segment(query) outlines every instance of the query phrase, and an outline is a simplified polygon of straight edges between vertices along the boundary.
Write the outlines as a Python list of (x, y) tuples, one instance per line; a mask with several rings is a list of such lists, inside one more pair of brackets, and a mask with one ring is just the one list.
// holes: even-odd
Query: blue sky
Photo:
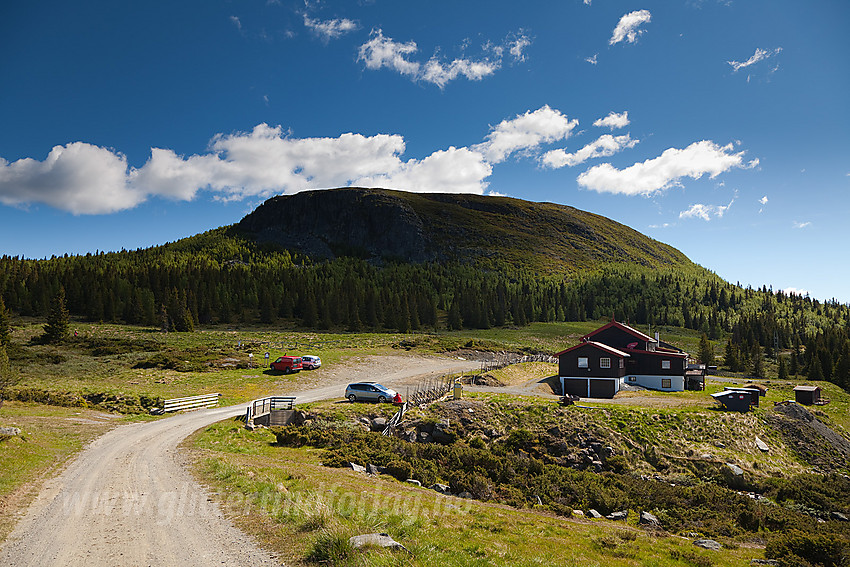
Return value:
[(684, 251), (691, 259), (734, 283), (806, 291), (814, 297), (850, 302), (850, 272), (845, 248), (850, 232), (850, 3), (841, 0), (810, 3), (750, 0), (563, 0), (546, 2), (320, 1), (51, 2), (4, 0), (0, 14), (0, 254), (40, 257), (155, 245), (235, 222), (271, 195), (354, 184), (411, 190), (496, 194), (566, 204), (612, 218)]

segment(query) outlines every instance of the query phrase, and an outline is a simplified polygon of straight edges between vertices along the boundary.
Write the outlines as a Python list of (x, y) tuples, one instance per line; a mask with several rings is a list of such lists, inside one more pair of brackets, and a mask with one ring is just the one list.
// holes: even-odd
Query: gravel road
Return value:
[[(193, 432), (212, 423), (244, 412), (245, 405), (194, 411), (151, 422), (118, 426), (93, 442), (72, 461), (60, 475), (48, 481), (0, 550), (0, 566), (135, 566), (278, 565), (282, 564), (234, 527), (202, 487), (195, 482), (187, 470), (185, 457), (178, 451), (178, 444)], [(350, 381), (375, 380), (391, 386), (411, 384), (422, 378), (476, 369), (479, 363), (455, 359), (414, 356), (364, 357), (334, 369), (328, 368), (317, 374), (315, 387), (301, 391), (279, 392), (297, 396), (298, 403), (342, 396), (341, 386)]]

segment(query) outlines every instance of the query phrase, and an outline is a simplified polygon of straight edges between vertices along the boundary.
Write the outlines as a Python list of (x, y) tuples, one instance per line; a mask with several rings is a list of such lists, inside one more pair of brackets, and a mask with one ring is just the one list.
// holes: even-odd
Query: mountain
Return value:
[(601, 216), (563, 205), (531, 202), (512, 198), (459, 194), (421, 194), (382, 189), (343, 188), (331, 190), (309, 191), (269, 199), (235, 226), (239, 232), (259, 242), (272, 242), (316, 259), (349, 256), (372, 259), (394, 259), (412, 263), (437, 261), (470, 264), (490, 269), (506, 266), (528, 269), (538, 273), (560, 273), (593, 268), (610, 263), (628, 263), (651, 267), (693, 265), (687, 257), (675, 248), (652, 239), (626, 226)]

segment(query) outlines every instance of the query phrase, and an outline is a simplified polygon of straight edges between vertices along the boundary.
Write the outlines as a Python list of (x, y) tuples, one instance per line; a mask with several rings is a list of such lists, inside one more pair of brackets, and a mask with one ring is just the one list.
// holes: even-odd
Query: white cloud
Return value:
[(509, 52), (516, 62), (517, 61), (522, 62), (526, 60), (526, 56), (524, 50), (532, 44), (531, 40), (528, 36), (521, 34), (508, 43)]
[(546, 152), (541, 160), (543, 164), (551, 168), (571, 167), (593, 158), (611, 156), (625, 148), (632, 148), (640, 141), (631, 139), (629, 134), (615, 137), (606, 133), (593, 142), (573, 153), (568, 153), (563, 149), (557, 149)]
[(793, 287), (788, 287), (781, 290), (787, 295), (793, 294), (802, 297), (809, 295), (809, 290), (801, 289)]
[(593, 56), (585, 58), (585, 61), (593, 65), (597, 65), (597, 60), (598, 54), (594, 54)]
[(332, 39), (338, 38), (345, 34), (359, 29), (358, 25), (355, 21), (344, 18), (342, 19), (334, 19), (322, 21), (317, 19), (312, 19), (304, 13), (304, 25), (313, 33), (326, 42)]
[(693, 143), (684, 149), (670, 148), (664, 151), (659, 157), (635, 164), (622, 170), (617, 169), (607, 163), (592, 167), (577, 178), (579, 185), (595, 191), (629, 195), (641, 195), (648, 196), (666, 189), (674, 185), (681, 185), (680, 179), (687, 176), (697, 180), (707, 173), (711, 179), (732, 168), (754, 168), (758, 163), (757, 158), (745, 165), (743, 159), (744, 151), (733, 153), (733, 145), (720, 146), (708, 140)]
[(382, 134), (368, 137), (358, 134), (347, 133), (335, 138), (316, 138), (292, 139), (285, 136), (280, 128), (260, 124), (251, 132), (216, 137), (211, 146), (212, 153), (181, 158), (169, 150), (153, 150), (151, 158), (143, 167), (133, 173), (133, 182), (151, 194), (187, 200), (193, 198), (197, 190), (206, 189), (215, 192), (223, 199), (241, 199), (252, 196), (268, 196), (279, 193), (294, 193), (302, 190), (350, 185), (391, 187), (411, 191), (433, 191), (482, 193), (486, 187), (484, 180), (493, 171), (481, 154), (464, 148), (437, 151), (421, 160), (402, 161), (400, 157), (406, 148), (402, 136)]
[(628, 111), (618, 114), (612, 111), (604, 118), (600, 118), (593, 122), (593, 125), (597, 127), (607, 127), (613, 130), (622, 128), (628, 125), (630, 122), (628, 118)]
[(733, 61), (726, 61), (732, 67), (734, 72), (736, 72), (741, 69), (749, 67), (761, 61), (776, 55), (782, 51), (782, 47), (778, 47), (770, 51), (757, 48), (752, 56), (747, 60), (743, 62)]
[(610, 46), (625, 40), (631, 43), (636, 42), (640, 34), (646, 31), (637, 28), (643, 24), (651, 21), (651, 13), (647, 10), (638, 10), (623, 15), (614, 30), (612, 36), (609, 41)]
[(449, 62), (441, 60), (436, 54), (424, 63), (410, 59), (419, 51), (416, 42), (412, 41), (401, 43), (384, 36), (380, 28), (371, 32), (369, 41), (361, 45), (358, 52), (358, 61), (363, 61), (368, 69), (375, 70), (387, 68), (397, 72), (415, 81), (422, 81), (434, 84), (443, 89), (447, 83), (460, 77), (475, 81), (483, 79), (495, 73), (502, 65), (502, 55), (506, 47), (516, 60), (521, 61), (525, 59), (524, 50), (532, 41), (523, 33), (501, 46), (485, 45), (485, 51), (491, 51), (495, 57), (476, 60), (465, 58), (456, 58)]
[(768, 200), (768, 198), (766, 195), (757, 201), (762, 205), (763, 205), (767, 204)]
[(15, 206), (40, 203), (76, 214), (101, 214), (131, 208), (145, 200), (145, 196), (127, 183), (127, 163), (124, 156), (103, 148), (81, 142), (54, 146), (44, 161), (26, 158), (10, 163), (0, 157), (0, 203)]
[(680, 212), (679, 218), (700, 218), (706, 221), (710, 221), (712, 216), (716, 218), (722, 218), (734, 202), (734, 198), (728, 205), (716, 205), (694, 204), (687, 210)]
[(812, 225), (811, 221), (803, 222), (794, 221), (793, 224), (793, 228), (797, 229), (801, 229), (806, 228)]
[(215, 135), (205, 153), (182, 156), (167, 148), (152, 148), (150, 157), (141, 168), (129, 167), (124, 156), (112, 150), (80, 142), (54, 147), (44, 161), (27, 158), (10, 163), (0, 157), (0, 203), (14, 207), (40, 203), (76, 214), (104, 214), (132, 208), (152, 197), (189, 201), (202, 191), (211, 193), (215, 199), (226, 201), (263, 198), (278, 194), (290, 194), (304, 190), (346, 186), (385, 187), (417, 192), (484, 193), (494, 166), (515, 152), (532, 150), (542, 144), (567, 138), (578, 123), (555, 109), (545, 106), (499, 123), (480, 144), (470, 147), (451, 147), (435, 151), (421, 159), (402, 159), (406, 143), (401, 135), (380, 134), (372, 136), (350, 133), (331, 138), (291, 138), (280, 126), (258, 125), (251, 131)]
[(230, 19), (232, 23), (236, 26), (237, 30), (241, 33), (243, 32), (243, 29), (241, 21), (237, 16), (230, 16)]
[(516, 151), (532, 149), (543, 143), (549, 143), (568, 138), (572, 131), (579, 123), (576, 119), (571, 120), (559, 111), (546, 105), (533, 112), (529, 111), (512, 119), (503, 121), (490, 132), (483, 143), (477, 145), (472, 148), (482, 154), (491, 163), (498, 163), (505, 160), (510, 154)]

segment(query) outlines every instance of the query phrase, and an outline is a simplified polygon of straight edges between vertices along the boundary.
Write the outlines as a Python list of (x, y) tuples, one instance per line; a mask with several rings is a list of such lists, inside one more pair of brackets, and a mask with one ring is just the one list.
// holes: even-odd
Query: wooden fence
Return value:
[(163, 412), (175, 412), (190, 409), (212, 407), (218, 404), (218, 400), (221, 394), (216, 393), (165, 400), (163, 403)]

